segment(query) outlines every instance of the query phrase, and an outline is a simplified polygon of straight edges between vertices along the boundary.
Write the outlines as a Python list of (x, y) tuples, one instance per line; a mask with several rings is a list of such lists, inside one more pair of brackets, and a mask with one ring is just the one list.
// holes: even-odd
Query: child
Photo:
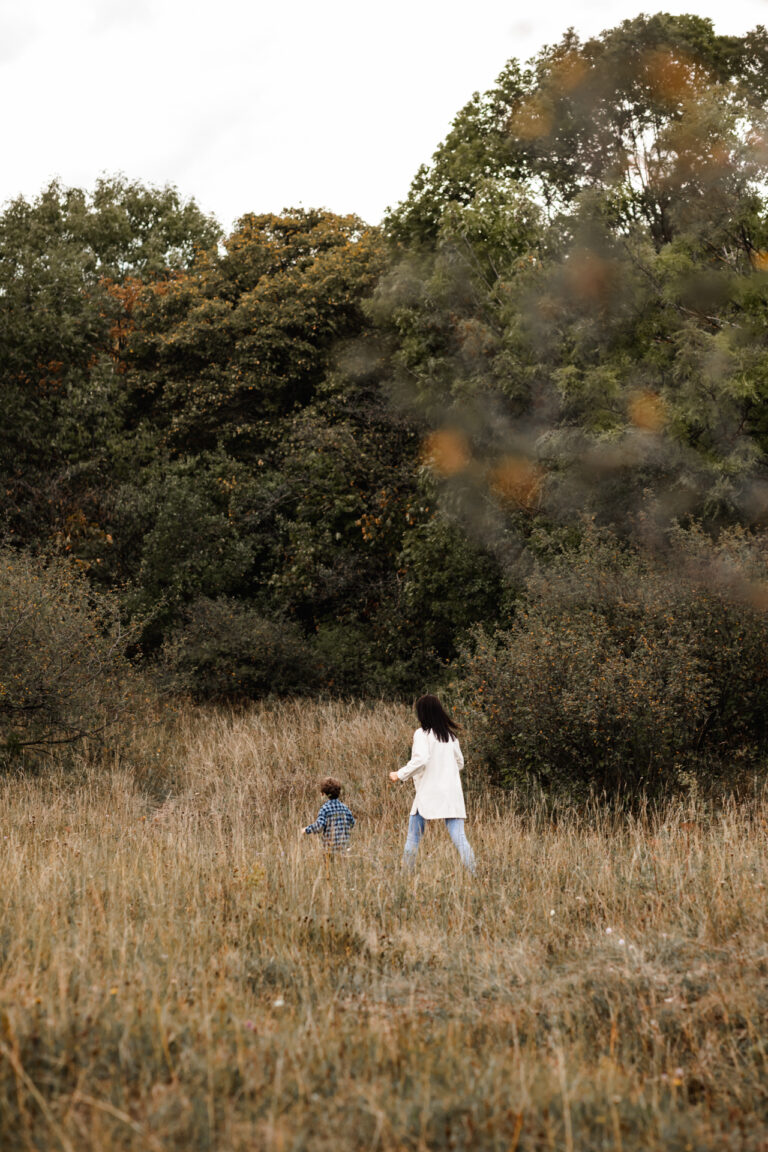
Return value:
[(321, 782), (320, 791), (328, 798), (319, 811), (316, 821), (303, 829), (303, 835), (322, 832), (325, 849), (330, 852), (339, 853), (348, 850), (351, 829), (356, 822), (349, 808), (338, 799), (341, 789), (341, 784), (333, 778), (328, 777)]

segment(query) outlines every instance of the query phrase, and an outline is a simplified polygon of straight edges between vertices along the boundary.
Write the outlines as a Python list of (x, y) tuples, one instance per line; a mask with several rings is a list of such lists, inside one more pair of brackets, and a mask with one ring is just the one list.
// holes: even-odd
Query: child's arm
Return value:
[(304, 834), (320, 833), (325, 831), (327, 820), (326, 806), (323, 805), (315, 822), (304, 829)]

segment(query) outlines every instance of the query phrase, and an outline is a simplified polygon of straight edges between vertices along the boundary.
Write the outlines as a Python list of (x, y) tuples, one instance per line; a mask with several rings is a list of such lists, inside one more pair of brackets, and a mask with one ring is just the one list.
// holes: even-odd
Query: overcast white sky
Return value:
[(103, 0), (0, 0), (0, 105), (4, 109), (0, 203), (20, 193), (33, 198), (55, 175), (67, 184), (89, 188), (100, 173), (118, 172), (156, 184), (173, 183), (228, 227), (241, 213), (276, 211), (290, 205), (321, 206), (378, 222), (386, 206), (402, 199), (419, 164), (427, 161), (472, 91), (490, 88), (509, 56), (527, 59), (573, 24), (582, 35), (592, 35), (642, 11), (692, 12), (713, 18), (717, 32), (740, 34), (768, 20), (768, 0), (635, 0), (582, 0), (578, 5), (561, 0), (463, 0), (388, 0), (387, 4), (349, 0)]

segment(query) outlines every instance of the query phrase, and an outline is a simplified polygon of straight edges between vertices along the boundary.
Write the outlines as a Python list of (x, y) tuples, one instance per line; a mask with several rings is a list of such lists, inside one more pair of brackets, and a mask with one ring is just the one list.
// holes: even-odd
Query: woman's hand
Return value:
[(394, 783), (399, 782), (400, 779), (396, 771), (391, 771), (389, 774), (389, 779)]

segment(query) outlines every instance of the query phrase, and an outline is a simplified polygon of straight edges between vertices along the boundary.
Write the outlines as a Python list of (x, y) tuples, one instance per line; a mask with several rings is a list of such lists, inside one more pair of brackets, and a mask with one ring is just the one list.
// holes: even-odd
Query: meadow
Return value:
[[(443, 828), (429, 828), (412, 875), (399, 866), (412, 788), (389, 784), (386, 773), (406, 761), (414, 722), (409, 709), (392, 705), (282, 703), (240, 711), (186, 708), (143, 717), (117, 751), (89, 749), (34, 776), (5, 776), (0, 788), (0, 1149), (81, 1152), (201, 1150), (285, 1152), (572, 1149), (760, 1150), (768, 1148), (768, 935), (766, 931), (768, 806), (757, 781), (750, 797), (713, 804), (694, 797), (635, 815), (516, 806), (514, 795), (489, 790), (467, 751), (468, 834), (479, 860), (476, 878), (464, 874)], [(299, 836), (321, 803), (316, 780), (337, 774), (358, 820), (350, 859), (327, 864), (318, 837)]]

